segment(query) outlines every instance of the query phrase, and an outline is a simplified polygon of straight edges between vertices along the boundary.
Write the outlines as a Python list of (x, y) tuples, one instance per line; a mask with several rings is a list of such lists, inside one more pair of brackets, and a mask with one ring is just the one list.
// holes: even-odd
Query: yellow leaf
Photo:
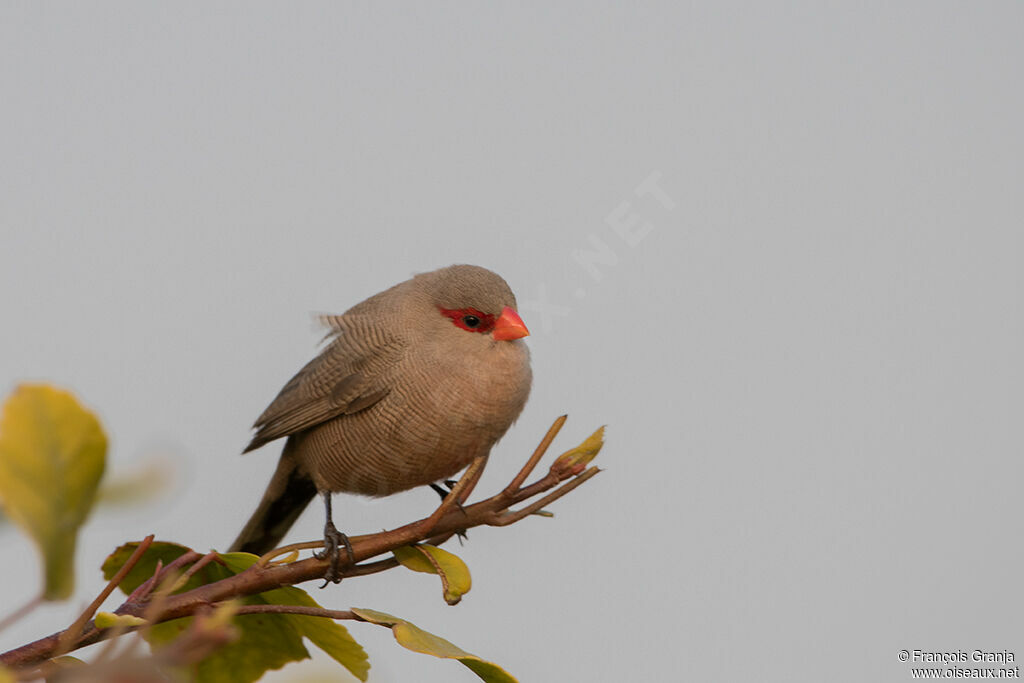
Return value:
[(48, 385), (21, 385), (5, 402), (0, 420), (0, 496), (9, 517), (32, 537), (42, 553), (45, 577), (44, 598), (48, 600), (66, 599), (72, 593), (74, 584), (73, 565), (77, 531), (91, 509), (99, 482), (104, 472), (107, 440), (97, 418), (67, 392)]
[(456, 605), (471, 588), (471, 576), (468, 568), (459, 557), (445, 550), (431, 545), (419, 544), (396, 549), (393, 554), (402, 565), (414, 571), (436, 574), (441, 578), (444, 598), (449, 605)]
[(296, 561), (299, 556), (299, 552), (297, 550), (293, 550), (284, 555), (274, 558), (268, 563), (274, 565), (285, 565)]
[(352, 612), (365, 621), (384, 626), (390, 627), (397, 642), (409, 650), (442, 658), (456, 659), (469, 668), (487, 683), (517, 683), (514, 677), (497, 665), (465, 651), (448, 641), (421, 629), (410, 622), (391, 615), (373, 610), (358, 608), (351, 608)]
[(96, 627), (102, 629), (116, 627), (118, 626), (127, 628), (144, 625), (148, 622), (140, 617), (129, 615), (120, 615), (108, 612), (98, 612), (95, 617), (95, 623)]
[(48, 663), (55, 666), (59, 669), (75, 669), (73, 668), (88, 666), (86, 662), (78, 658), (68, 655), (64, 655), (48, 660)]
[(599, 453), (604, 443), (604, 426), (602, 426), (580, 444), (559, 456), (551, 466), (551, 470), (566, 475), (575, 475), (581, 473), (585, 468)]

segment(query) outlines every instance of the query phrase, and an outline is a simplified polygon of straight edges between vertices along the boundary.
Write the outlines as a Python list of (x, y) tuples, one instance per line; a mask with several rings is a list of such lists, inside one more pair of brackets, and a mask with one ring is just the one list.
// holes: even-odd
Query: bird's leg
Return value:
[(342, 579), (339, 569), (340, 554), (339, 550), (342, 545), (345, 547), (350, 564), (355, 565), (354, 555), (349, 538), (335, 527), (332, 517), (332, 494), (329, 490), (321, 493), (325, 504), (326, 520), (324, 531), (324, 550), (320, 552), (315, 552), (314, 556), (318, 559), (329, 559), (329, 567), (324, 577), (325, 581), (321, 588), (325, 587), (329, 583), (339, 583)]
[[(432, 483), (429, 485), (440, 497), (443, 502), (451, 493), (451, 491), (458, 482), (451, 479), (442, 481), (443, 485), (436, 483)], [(461, 546), (469, 538), (465, 530), (456, 530), (456, 534)], [(456, 500), (454, 505), (464, 514), (466, 514), (465, 509), (460, 501)]]
[(419, 533), (428, 534), (456, 503), (460, 503), (461, 498), (469, 495), (478, 480), (487, 461), (487, 454), (474, 459), (450, 492), (444, 496), (441, 504), (430, 517), (420, 521), (417, 525)]
[(434, 490), (438, 494), (442, 501), (445, 499), (449, 492), (450, 486), (448, 491), (442, 486), (437, 482), (429, 484), (430, 488)]
[[(443, 486), (436, 482), (429, 485), (440, 497), (443, 502), (451, 492), (458, 481), (449, 479), (442, 482)], [(464, 507), (459, 500), (455, 500), (455, 505), (461, 512), (465, 513)]]

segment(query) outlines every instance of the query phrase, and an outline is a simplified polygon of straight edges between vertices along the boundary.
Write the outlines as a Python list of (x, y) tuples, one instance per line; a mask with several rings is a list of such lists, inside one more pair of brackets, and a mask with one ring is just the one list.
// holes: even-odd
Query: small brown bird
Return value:
[[(279, 463), (258, 508), (230, 548), (260, 555), (275, 547), (318, 491), (324, 498), (327, 514), (325, 529), (326, 554), (336, 568), (339, 543), (347, 547), (347, 538), (336, 530), (331, 518), (331, 493), (338, 492), (383, 496), (448, 479), (479, 456), (486, 455), (522, 411), (531, 387), (529, 352), (521, 338), (530, 334), (516, 311), (516, 299), (505, 281), (499, 275), (479, 266), (455, 265), (416, 276), (369, 298), (338, 316), (325, 316), (330, 341), (323, 351), (295, 375), (253, 425), (257, 431), (245, 453), (281, 437), (287, 437)], [(334, 570), (327, 578), (339, 580)]]

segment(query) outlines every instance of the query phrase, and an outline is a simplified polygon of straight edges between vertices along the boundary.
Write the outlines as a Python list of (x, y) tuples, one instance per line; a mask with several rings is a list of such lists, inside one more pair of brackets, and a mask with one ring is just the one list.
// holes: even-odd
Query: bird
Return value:
[(520, 415), (529, 396), (532, 380), (529, 351), (523, 340), (530, 333), (518, 313), (516, 297), (502, 276), (476, 265), (458, 264), (418, 274), (357, 304), (342, 314), (319, 317), (328, 329), (323, 350), (288, 381), (253, 425), (255, 432), (243, 454), (284, 437), (280, 459), (258, 507), (229, 549), (261, 555), (276, 547), (304, 509), (319, 493), (325, 504), (325, 551), (317, 556), (330, 559), (326, 581), (339, 582), (339, 546), (351, 551), (348, 538), (334, 526), (331, 508), (332, 493), (343, 492), (377, 498), (447, 480), (477, 458), (486, 455)]

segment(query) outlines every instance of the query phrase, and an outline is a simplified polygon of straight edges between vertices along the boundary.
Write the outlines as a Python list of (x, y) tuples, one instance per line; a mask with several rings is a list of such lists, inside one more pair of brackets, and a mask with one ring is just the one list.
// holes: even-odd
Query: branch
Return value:
[[(350, 537), (354, 563), (342, 552), (338, 568), (343, 577), (355, 577), (390, 569), (398, 564), (393, 557), (361, 563), (399, 548), (421, 542), (440, 543), (461, 532), (479, 526), (504, 526), (518, 521), (560, 498), (598, 473), (598, 468), (566, 463), (564, 456), (556, 461), (545, 476), (528, 485), (522, 485), (546, 452), (565, 420), (564, 416), (557, 419), (522, 469), (507, 487), (488, 499), (460, 508), (454, 504), (457, 494), (468, 494), (479, 477), (483, 462), (471, 464), (450, 495), (432, 515), (389, 531)], [(196, 564), (204, 564), (214, 559), (213, 555), (202, 556), (194, 552), (187, 553), (166, 567), (133, 593), (114, 613), (145, 618), (151, 624), (190, 616), (224, 601), (323, 578), (329, 566), (328, 560), (309, 558), (287, 563), (274, 563), (272, 558), (301, 549), (323, 547), (321, 542), (295, 544), (272, 551), (242, 573), (182, 593), (170, 595), (165, 590), (154, 594), (153, 588), (170, 577), (176, 582), (184, 565), (193, 565), (186, 575), (196, 572)], [(36, 666), (50, 658), (110, 638), (114, 629), (97, 629), (91, 620), (0, 655), (0, 664), (11, 668)], [(510, 510), (511, 506), (546, 493), (543, 497), (520, 510)], [(260, 612), (249, 606), (241, 606), (238, 614)], [(329, 610), (322, 610), (317, 615), (328, 616)], [(154, 600), (160, 601), (154, 610)]]
[(129, 558), (107, 584), (99, 594), (71, 626), (62, 633), (58, 648), (61, 652), (69, 650), (71, 645), (102, 604), (141, 559), (153, 542), (155, 536), (150, 533), (139, 545)]
[(357, 620), (358, 618), (353, 612), (346, 610), (332, 610), (324, 608), (295, 605), (271, 604), (263, 604), (261, 605), (244, 605), (237, 607), (234, 611), (234, 615), (277, 613), (282, 614), (292, 614), (310, 616), (315, 616), (338, 620)]

